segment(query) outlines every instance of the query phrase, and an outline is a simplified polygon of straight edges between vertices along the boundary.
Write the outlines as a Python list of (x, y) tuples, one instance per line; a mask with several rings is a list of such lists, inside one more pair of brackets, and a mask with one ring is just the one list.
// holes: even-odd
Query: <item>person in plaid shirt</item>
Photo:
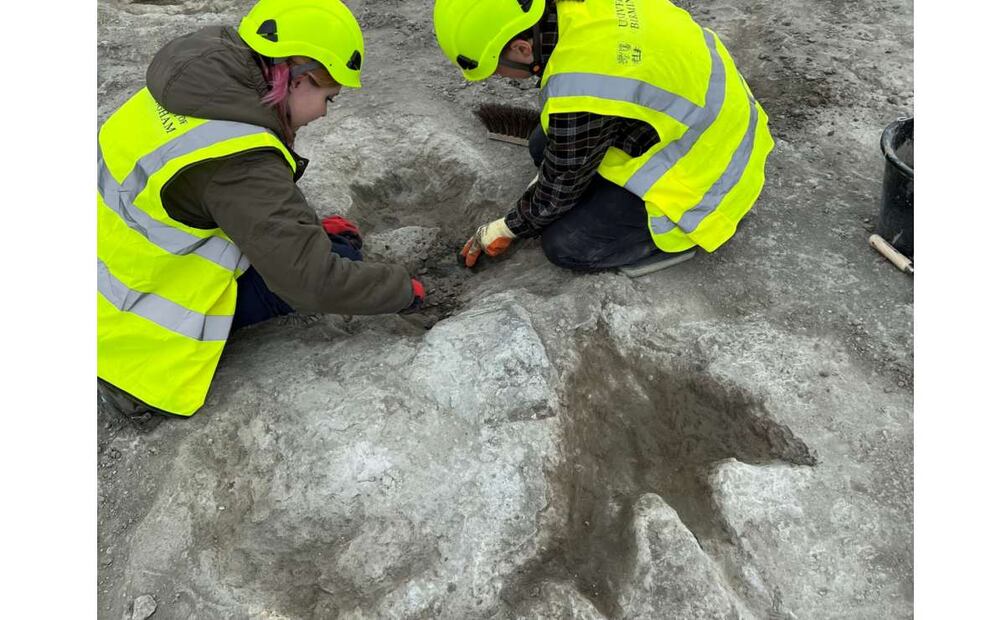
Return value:
[[(540, 173), (505, 217), (480, 227), (464, 247), (462, 254), (468, 267), (474, 267), (481, 253), (495, 256), (504, 253), (513, 239), (540, 237), (546, 257), (557, 266), (577, 270), (597, 270), (630, 265), (662, 253), (653, 242), (647, 226), (647, 217), (642, 199), (625, 189), (595, 174), (608, 148), (617, 148), (634, 157), (641, 155), (659, 141), (658, 134), (649, 124), (638, 120), (585, 112), (550, 114), (547, 136), (539, 124), (529, 140), (530, 154)], [(540, 75), (558, 41), (557, 11), (550, 1), (539, 24), (540, 46), (536, 49), (531, 28), (508, 42), (495, 74), (516, 79)], [(513, 59), (525, 59), (524, 67)]]

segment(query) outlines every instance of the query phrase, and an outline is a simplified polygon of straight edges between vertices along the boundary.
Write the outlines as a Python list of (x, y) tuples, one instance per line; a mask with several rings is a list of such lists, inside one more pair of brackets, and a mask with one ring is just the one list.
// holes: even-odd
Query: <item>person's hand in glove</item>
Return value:
[(357, 226), (343, 217), (336, 215), (323, 218), (322, 224), (327, 234), (331, 236), (340, 236), (344, 238), (354, 247), (358, 250), (361, 250), (363, 245), (363, 239)]
[(495, 257), (505, 252), (516, 237), (507, 226), (503, 218), (502, 218), (479, 227), (472, 238), (468, 240), (461, 252), (461, 256), (464, 260), (466, 267), (470, 268), (474, 267), (479, 257), (483, 252), (491, 257)]
[(411, 305), (400, 312), (403, 314), (408, 314), (416, 311), (424, 304), (426, 295), (424, 286), (418, 279), (414, 278), (412, 280), (412, 287), (414, 296)]

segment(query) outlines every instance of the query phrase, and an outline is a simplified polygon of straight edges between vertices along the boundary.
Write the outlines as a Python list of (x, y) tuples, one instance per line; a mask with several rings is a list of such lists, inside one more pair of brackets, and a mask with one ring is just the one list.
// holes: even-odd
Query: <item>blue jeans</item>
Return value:
[[(663, 252), (653, 242), (649, 231), (644, 201), (634, 194), (596, 174), (576, 204), (558, 219), (543, 229), (541, 238), (543, 250), (549, 261), (558, 266), (574, 270), (592, 271), (630, 265)], [(541, 167), (548, 139), (540, 124), (529, 138), (529, 151), (536, 166)]]
[[(238, 279), (237, 303), (231, 331), (279, 316), (293, 313), (295, 310), (269, 289), (261, 276), (253, 267), (249, 267)], [(362, 253), (345, 238), (337, 235), (329, 235), (332, 245), (332, 253), (357, 262), (363, 259)]]

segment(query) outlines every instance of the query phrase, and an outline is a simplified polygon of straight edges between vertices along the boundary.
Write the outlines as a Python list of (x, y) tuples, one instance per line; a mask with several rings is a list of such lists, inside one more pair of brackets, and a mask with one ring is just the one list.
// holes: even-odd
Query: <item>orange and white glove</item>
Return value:
[(507, 226), (503, 218), (502, 218), (479, 227), (472, 238), (468, 240), (461, 252), (461, 256), (464, 260), (466, 267), (470, 268), (474, 267), (479, 257), (483, 252), (491, 257), (495, 257), (505, 252), (516, 237)]

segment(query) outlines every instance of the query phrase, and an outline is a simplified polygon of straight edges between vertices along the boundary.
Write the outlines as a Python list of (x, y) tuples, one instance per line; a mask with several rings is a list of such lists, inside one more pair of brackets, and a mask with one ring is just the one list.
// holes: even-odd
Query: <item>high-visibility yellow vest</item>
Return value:
[(637, 158), (617, 148), (609, 148), (597, 173), (644, 199), (653, 241), (665, 252), (679, 252), (698, 245), (710, 253), (732, 236), (739, 221), (753, 205), (763, 187), (765, 161), (774, 144), (767, 125), (768, 119), (715, 33), (696, 24), (688, 13), (666, 0), (585, 0), (584, 2), (557, 2), (559, 39), (542, 76), (542, 125), (547, 131), (549, 113), (586, 112), (643, 120), (656, 130), (660, 142)]
[(180, 415), (190, 415), (202, 406), (233, 321), (237, 295), (237, 278), (248, 266), (248, 260), (221, 229), (194, 229), (170, 218), (161, 201), (161, 190), (181, 169), (203, 161), (253, 149), (276, 148), (296, 170), (295, 159), (278, 137), (265, 128), (238, 122), (199, 119), (172, 114), (158, 104), (145, 88), (133, 96), (102, 125), (98, 139), (98, 295), (98, 376), (156, 408)]

